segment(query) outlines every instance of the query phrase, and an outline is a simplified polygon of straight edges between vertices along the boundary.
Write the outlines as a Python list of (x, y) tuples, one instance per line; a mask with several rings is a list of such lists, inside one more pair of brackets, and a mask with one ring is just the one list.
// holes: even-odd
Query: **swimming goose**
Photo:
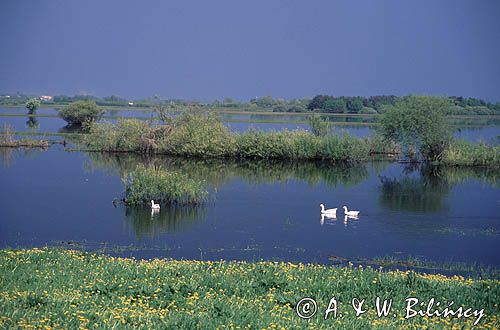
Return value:
[(345, 206), (343, 206), (344, 212), (344, 214), (348, 216), (357, 217), (360, 213), (360, 211), (348, 211), (347, 207)]
[(160, 209), (160, 205), (159, 204), (155, 204), (153, 199), (152, 201), (151, 199), (151, 208), (154, 209)]
[(337, 208), (329, 209), (325, 209), (323, 204), (320, 204), (321, 210), (321, 214), (332, 217), (336, 217)]

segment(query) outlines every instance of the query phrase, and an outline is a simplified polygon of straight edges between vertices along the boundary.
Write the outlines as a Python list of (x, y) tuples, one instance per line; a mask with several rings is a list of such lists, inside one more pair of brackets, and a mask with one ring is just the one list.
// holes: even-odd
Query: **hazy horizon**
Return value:
[(331, 1), (296, 2), (292, 1), (256, 1), (249, 3), (235, 3), (230, 1), (204, 2), (188, 1), (182, 2), (84, 1), (67, 1), (6, 0), (0, 4), (0, 34), (6, 46), (0, 56), (0, 93), (65, 95), (88, 94), (101, 97), (113, 95), (136, 99), (159, 95), (163, 98), (209, 101), (226, 97), (242, 100), (269, 95), (286, 99), (312, 97), (318, 94), (341, 96), (401, 95), (414, 94), (475, 97), (492, 102), (500, 101), (500, 10), (500, 2), (492, 0), (479, 2), (465, 1)]

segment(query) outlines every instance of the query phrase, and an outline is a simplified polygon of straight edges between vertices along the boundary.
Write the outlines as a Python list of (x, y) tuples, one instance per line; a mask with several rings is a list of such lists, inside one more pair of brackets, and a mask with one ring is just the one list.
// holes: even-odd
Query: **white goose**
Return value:
[(159, 210), (160, 209), (160, 205), (159, 204), (155, 204), (153, 199), (152, 201), (151, 199), (151, 208), (155, 210)]
[(323, 214), (327, 216), (328, 217), (336, 217), (337, 208), (329, 209), (325, 209), (323, 204), (320, 204), (321, 210), (321, 214)]
[(358, 217), (358, 216), (360, 213), (360, 211), (348, 211), (348, 210), (346, 206), (343, 206), (345, 216), (346, 215), (352, 217)]

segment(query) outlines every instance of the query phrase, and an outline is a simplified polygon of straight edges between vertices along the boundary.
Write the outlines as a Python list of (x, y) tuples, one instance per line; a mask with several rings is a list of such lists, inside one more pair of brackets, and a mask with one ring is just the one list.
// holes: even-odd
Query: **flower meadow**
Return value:
[[(348, 266), (342, 268), (315, 264), (296, 264), (283, 262), (199, 261), (157, 259), (151, 260), (137, 260), (129, 258), (120, 258), (80, 251), (45, 248), (25, 250), (0, 250), (0, 328), (55, 329), (94, 329), (99, 328), (144, 329), (161, 328), (172, 329), (325, 329), (333, 327), (351, 329), (449, 328), (460, 329), (473, 327), (474, 318), (440, 317), (422, 317), (404, 318), (405, 299), (413, 296), (424, 302), (434, 298), (444, 304), (454, 300), (455, 305), (484, 310), (484, 316), (475, 328), (491, 329), (500, 327), (499, 311), (500, 281), (493, 279), (474, 279), (452, 276), (419, 274), (412, 271), (394, 271)], [(318, 302), (318, 313), (310, 319), (303, 319), (296, 315), (295, 305), (302, 297), (312, 297)], [(379, 318), (373, 306), (373, 298), (393, 299), (391, 315)], [(342, 317), (324, 319), (324, 311), (333, 295), (337, 298)], [(365, 299), (367, 312), (357, 317), (350, 306), (352, 298)]]

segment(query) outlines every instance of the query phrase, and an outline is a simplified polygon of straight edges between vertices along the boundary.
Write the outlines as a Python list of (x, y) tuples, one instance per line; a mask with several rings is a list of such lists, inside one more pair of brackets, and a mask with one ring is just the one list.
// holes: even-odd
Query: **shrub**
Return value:
[(126, 188), (126, 198), (128, 203), (132, 205), (139, 205), (147, 203), (153, 200), (167, 203), (188, 204), (194, 204), (199, 203), (205, 200), (208, 194), (204, 187), (204, 182), (200, 181), (196, 181), (185, 174), (175, 172), (167, 171), (159, 167), (152, 166), (148, 167), (141, 164), (127, 177)]
[(93, 101), (89, 100), (84, 100), (80, 101), (77, 101), (70, 104), (64, 108), (59, 112), (60, 117), (67, 121), (69, 125), (81, 125), (85, 123), (91, 123), (95, 121), (101, 117), (104, 111)]
[(444, 115), (452, 105), (451, 101), (445, 98), (421, 96), (410, 96), (402, 99), (384, 113), (380, 122), (380, 131), (384, 138), (401, 144), (407, 154), (414, 158), (418, 151), (425, 159), (434, 160), (439, 160), (451, 141), (451, 132), (445, 120)]
[(308, 122), (312, 132), (315, 136), (325, 136), (330, 132), (331, 128), (331, 123), (326, 120), (320, 116), (316, 114), (308, 117)]
[(36, 98), (31, 98), (26, 102), (25, 106), (28, 110), (29, 114), (34, 114), (40, 105), (40, 101)]

